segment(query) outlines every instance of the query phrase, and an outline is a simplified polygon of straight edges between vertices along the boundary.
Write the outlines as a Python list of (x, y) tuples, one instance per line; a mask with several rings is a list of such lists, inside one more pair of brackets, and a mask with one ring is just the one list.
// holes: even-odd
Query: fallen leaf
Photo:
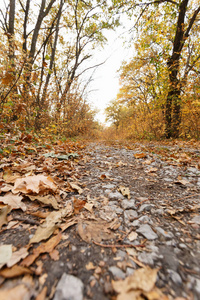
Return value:
[(0, 248), (0, 269), (11, 259), (12, 255), (12, 245), (10, 244), (8, 245), (1, 245)]
[(73, 199), (74, 211), (75, 214), (78, 214), (83, 207), (85, 206), (86, 202), (85, 200), (81, 200), (74, 197)]
[(130, 233), (127, 238), (131, 241), (133, 241), (137, 239), (138, 235), (137, 233), (133, 231), (133, 232)]
[(38, 211), (34, 212), (30, 212), (31, 215), (44, 219), (48, 217), (47, 216), (51, 213), (49, 212)]
[(33, 175), (35, 176), (31, 176), (19, 178), (15, 181), (14, 187), (11, 191), (15, 194), (19, 192), (26, 194), (36, 193), (37, 194), (41, 192), (51, 191), (54, 192), (57, 190), (57, 187), (51, 177), (47, 177), (43, 175)]
[(190, 182), (184, 179), (180, 179), (180, 180), (173, 182), (176, 184), (186, 185), (190, 184)]
[(123, 163), (122, 161), (118, 161), (120, 162), (116, 163), (116, 167), (128, 166), (127, 165), (127, 163)]
[[(113, 281), (112, 282), (113, 289), (119, 294), (121, 294), (116, 298), (119, 299), (139, 299), (138, 296), (142, 295), (143, 292), (148, 293), (152, 291), (155, 285), (157, 276), (158, 269), (152, 269), (149, 267), (144, 267), (146, 268), (141, 268), (134, 271), (133, 275), (127, 277), (125, 280)], [(129, 297), (131, 296), (132, 298)]]
[(61, 211), (56, 212), (54, 211), (50, 213), (45, 220), (43, 224), (38, 227), (34, 235), (31, 239), (29, 243), (29, 244), (36, 243), (40, 242), (40, 241), (48, 239), (59, 226), (58, 225), (61, 221), (62, 215)]
[(94, 204), (86, 203), (84, 206), (85, 210), (86, 209), (91, 213), (93, 213), (93, 208)]
[(19, 300), (30, 299), (31, 297), (30, 291), (29, 290), (25, 284), (21, 284), (14, 287), (14, 288), (2, 290), (0, 292), (0, 299), (12, 300), (16, 299)]
[(5, 278), (12, 278), (26, 274), (32, 274), (32, 271), (30, 269), (20, 266), (16, 265), (10, 268), (6, 268), (0, 271), (0, 276), (3, 276)]
[(113, 230), (117, 230), (121, 225), (121, 223), (118, 218), (115, 218), (113, 221), (108, 224), (108, 228), (112, 229)]
[(0, 196), (0, 202), (5, 203), (3, 204), (8, 204), (11, 208), (12, 209), (23, 209), (21, 210), (26, 211), (26, 205), (22, 202), (21, 202), (23, 198), (23, 196), (17, 195), (13, 195), (13, 194), (9, 192), (10, 193), (5, 194), (4, 196)]
[(44, 285), (45, 282), (48, 276), (48, 274), (46, 273), (44, 274), (43, 275), (39, 277), (39, 281), (40, 285)]
[(17, 263), (22, 259), (24, 259), (27, 255), (28, 257), (29, 252), (28, 254), (27, 248), (24, 247), (19, 250), (14, 252), (13, 251), (11, 258), (7, 263), (7, 267), (9, 268), (16, 264)]
[(49, 253), (50, 256), (52, 260), (57, 261), (59, 260), (59, 251), (55, 249)]
[(90, 262), (85, 266), (87, 270), (93, 270), (97, 267), (95, 266), (94, 266), (93, 262)]
[(158, 171), (158, 168), (152, 167), (148, 170), (148, 173), (153, 173)]
[(30, 195), (28, 196), (31, 201), (37, 200), (42, 203), (48, 205), (52, 206), (54, 209), (58, 209), (59, 208), (58, 205), (56, 198), (53, 195), (49, 194), (47, 195), (41, 196), (43, 195), (34, 196)]
[(0, 208), (0, 230), (2, 226), (8, 223), (7, 216), (7, 215), (11, 210), (11, 206), (8, 205)]
[(134, 154), (134, 157), (137, 159), (141, 158), (145, 158), (148, 156), (144, 153), (138, 153)]
[(8, 192), (12, 190), (13, 186), (9, 184), (6, 184), (0, 188), (0, 191), (3, 192)]
[(93, 240), (97, 242), (101, 242), (102, 240), (106, 240), (111, 239), (115, 237), (114, 233), (110, 230), (108, 229), (109, 225), (107, 222), (103, 222), (102, 220), (96, 220), (94, 221), (89, 221), (79, 222), (78, 225), (77, 229), (79, 234), (82, 239), (88, 243), (90, 243), (92, 239)]
[(28, 256), (22, 261), (21, 265), (24, 266), (29, 267), (41, 253), (48, 253), (52, 252), (55, 247), (57, 246), (60, 241), (62, 237), (62, 234), (60, 233), (53, 237), (45, 243), (43, 243), (39, 246), (37, 248), (33, 249), (33, 254), (32, 254)]
[(37, 296), (35, 299), (36, 300), (45, 300), (46, 298), (47, 291), (47, 287), (45, 286), (42, 290)]
[(128, 187), (123, 186), (119, 186), (118, 191), (122, 193), (121, 194), (129, 199), (131, 198), (130, 195), (130, 191)]
[(74, 190), (75, 190), (80, 194), (84, 193), (83, 192), (82, 188), (80, 187), (75, 183), (71, 183), (73, 182), (69, 183), (70, 187)]
[(8, 168), (6, 167), (5, 166), (4, 171), (3, 178), (6, 183), (14, 183), (18, 177), (19, 179), (20, 177), (20, 175), (12, 172), (13, 171)]
[(74, 225), (75, 224), (79, 223), (78, 222), (77, 218), (73, 218), (71, 219), (66, 221), (66, 223), (61, 225), (60, 227), (62, 231), (62, 232), (66, 230), (68, 228)]

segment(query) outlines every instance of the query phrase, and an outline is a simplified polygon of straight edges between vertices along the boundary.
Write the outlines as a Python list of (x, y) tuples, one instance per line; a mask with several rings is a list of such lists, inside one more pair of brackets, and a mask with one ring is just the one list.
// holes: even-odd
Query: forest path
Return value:
[[(53, 253), (40, 255), (30, 270), (34, 273), (32, 289), (32, 295), (37, 295), (40, 290), (37, 300), (46, 299), (62, 300), (71, 299), (77, 300), (86, 299), (104, 300), (109, 299), (125, 300), (130, 299), (143, 299), (154, 300), (181, 299), (196, 300), (200, 299), (200, 186), (199, 153), (197, 148), (187, 148), (154, 144), (143, 145), (139, 143), (130, 145), (111, 144), (101, 142), (97, 143), (89, 143), (84, 151), (83, 157), (78, 163), (73, 165), (73, 176), (67, 179), (73, 189), (62, 195), (62, 202), (65, 202), (65, 206), (73, 204), (74, 214), (65, 219), (65, 223), (60, 226), (62, 233), (62, 239)], [(12, 231), (3, 231), (0, 242), (5, 244), (12, 243), (16, 246), (21, 238), (21, 244), (26, 244), (31, 232), (33, 236), (37, 224), (31, 228), (18, 227)], [(9, 286), (11, 280), (2, 283), (3, 289)], [(62, 170), (57, 168), (57, 178), (63, 175)], [(18, 284), (22, 281), (21, 277), (15, 280)]]

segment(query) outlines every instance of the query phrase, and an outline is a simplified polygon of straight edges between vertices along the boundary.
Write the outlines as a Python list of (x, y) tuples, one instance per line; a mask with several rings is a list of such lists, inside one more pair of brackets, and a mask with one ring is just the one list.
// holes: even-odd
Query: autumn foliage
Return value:
[(79, 0), (70, 1), (58, 0), (48, 1), (44, 0), (34, 2), (29, 0), (23, 1), (5, 1), (1, 11), (0, 44), (0, 65), (1, 69), (0, 80), (0, 128), (2, 132), (33, 131), (47, 135), (54, 133), (68, 137), (83, 134), (90, 134), (96, 126), (94, 119), (95, 112), (87, 102), (87, 88), (91, 80), (91, 73), (97, 65), (90, 61), (94, 53), (105, 41), (103, 30), (113, 28), (116, 22), (109, 14), (107, 7), (102, 5), (101, 1), (93, 1), (89, 4)]
[(200, 11), (199, 1), (193, 1), (183, 0), (181, 1), (160, 1), (152, 2), (134, 1), (135, 11), (134, 13), (136, 20), (135, 26), (137, 30), (137, 35), (134, 41), (131, 39), (131, 47), (134, 47), (134, 54), (132, 59), (123, 63), (119, 71), (121, 87), (116, 99), (112, 101), (106, 110), (107, 119), (113, 123), (120, 136), (131, 138), (148, 138), (152, 139), (169, 138), (200, 138), (200, 80), (199, 76), (200, 58), (199, 53), (200, 49), (199, 44), (199, 26), (198, 19)]

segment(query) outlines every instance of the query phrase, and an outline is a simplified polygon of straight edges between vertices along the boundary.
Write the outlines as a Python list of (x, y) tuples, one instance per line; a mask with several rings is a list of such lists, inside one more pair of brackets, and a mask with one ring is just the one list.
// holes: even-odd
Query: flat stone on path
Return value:
[(135, 206), (135, 200), (133, 199), (129, 199), (131, 200), (124, 199), (123, 201), (122, 199), (121, 206), (123, 209), (130, 209), (132, 208), (133, 209), (137, 208)]
[(138, 215), (136, 211), (134, 210), (125, 210), (124, 213), (124, 220), (126, 224), (130, 222), (134, 221), (135, 217), (136, 219)]
[(83, 290), (84, 286), (81, 280), (78, 278), (74, 276), (63, 273), (63, 274), (56, 288), (55, 296), (54, 296), (53, 300), (83, 300)]
[(144, 224), (140, 226), (136, 231), (136, 232), (140, 233), (146, 238), (149, 240), (153, 240), (158, 238), (158, 236), (151, 228), (148, 224)]

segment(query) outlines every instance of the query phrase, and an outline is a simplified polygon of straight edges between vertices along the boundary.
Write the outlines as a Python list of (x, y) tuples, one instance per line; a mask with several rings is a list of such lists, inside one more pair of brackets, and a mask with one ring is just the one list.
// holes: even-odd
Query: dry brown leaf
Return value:
[(41, 253), (45, 253), (48, 252), (48, 253), (52, 252), (55, 247), (57, 246), (60, 241), (62, 237), (62, 234), (60, 233), (53, 237), (45, 243), (43, 243), (39, 246), (33, 250), (33, 254), (30, 255), (23, 260), (21, 264), (23, 266), (29, 267)]
[(0, 208), (0, 230), (3, 225), (8, 223), (7, 216), (7, 215), (11, 210), (11, 206), (7, 205), (8, 206), (4, 206)]
[(44, 219), (46, 219), (50, 213), (50, 212), (37, 211), (35, 212), (30, 212), (31, 215)]
[(0, 245), (0, 269), (11, 259), (12, 255), (12, 245), (10, 244), (6, 245)]
[(123, 186), (119, 186), (118, 191), (122, 193), (121, 194), (129, 199), (131, 198), (130, 195), (130, 191), (128, 187)]
[(134, 154), (134, 157), (137, 159), (141, 158), (145, 158), (148, 156), (144, 153), (138, 153)]
[(79, 223), (78, 222), (77, 218), (73, 218), (69, 220), (68, 219), (66, 223), (61, 225), (60, 227), (62, 231), (62, 232), (66, 230), (68, 228), (74, 225), (75, 224)]
[(158, 171), (158, 168), (154, 167), (151, 167), (148, 171), (148, 173), (153, 173)]
[(0, 276), (3, 276), (5, 278), (12, 278), (26, 274), (32, 274), (32, 271), (30, 269), (20, 266), (16, 265), (10, 268), (6, 268), (0, 271)]
[(74, 211), (75, 214), (78, 214), (83, 207), (85, 206), (86, 202), (85, 200), (81, 200), (74, 197), (73, 199)]
[(86, 203), (84, 206), (85, 210), (86, 209), (91, 213), (93, 213), (93, 208), (94, 204)]
[(116, 167), (128, 166), (127, 165), (127, 163), (123, 163), (122, 161), (118, 161), (120, 162), (116, 163)]
[(35, 176), (31, 176), (19, 178), (15, 181), (14, 187), (11, 191), (15, 194), (19, 192), (21, 192), (25, 194), (30, 194), (35, 193), (37, 194), (48, 191), (55, 192), (57, 189), (57, 187), (51, 177), (47, 177), (43, 175), (33, 175)]
[(75, 190), (80, 194), (84, 193), (83, 192), (83, 189), (80, 187), (75, 183), (71, 183), (73, 182), (69, 183), (70, 187), (74, 190)]
[(147, 293), (145, 292), (143, 292), (143, 295), (147, 298), (145, 299), (152, 300), (169, 300), (168, 296), (164, 295), (161, 290), (157, 289), (159, 288), (154, 288), (153, 290)]
[(138, 235), (136, 231), (135, 233), (134, 231), (130, 233), (127, 238), (131, 241), (132, 241), (136, 240)]
[(14, 183), (16, 180), (17, 179), (21, 177), (20, 175), (12, 172), (13, 171), (8, 168), (6, 167), (5, 166), (4, 171), (3, 178), (6, 183)]
[(28, 254), (27, 248), (24, 247), (22, 248), (21, 249), (17, 251), (12, 253), (11, 259), (7, 262), (7, 267), (9, 268), (16, 264), (17, 263), (22, 259), (23, 259), (28, 256), (29, 252)]
[(53, 195), (49, 194), (50, 195), (43, 195), (45, 196), (41, 195), (35, 196), (30, 195), (28, 196), (31, 201), (37, 200), (42, 203), (48, 205), (52, 206), (55, 209), (59, 209), (58, 204), (56, 199)]
[(59, 260), (59, 251), (55, 249), (49, 253), (50, 256), (52, 260), (57, 261)]
[(26, 285), (22, 284), (19, 285), (13, 288), (9, 289), (1, 290), (0, 293), (0, 299), (13, 300), (17, 299), (18, 300), (30, 299), (31, 297), (30, 291), (29, 290)]
[(47, 287), (45, 286), (42, 290), (37, 296), (35, 299), (36, 300), (45, 300), (46, 298), (47, 291)]
[[(148, 293), (152, 292), (153, 289), (155, 285), (157, 276), (158, 269), (151, 269), (150, 267), (146, 267), (136, 270), (135, 270), (134, 274), (128, 277), (125, 280), (113, 281), (112, 282), (113, 289), (120, 295), (116, 298), (119, 299), (139, 299), (141, 298), (136, 298), (141, 294), (146, 293), (148, 300)], [(133, 298), (130, 298), (130, 294), (131, 296)]]
[(4, 184), (1, 188), (0, 186), (0, 191), (3, 192), (8, 192), (12, 190), (13, 186), (9, 184)]
[(180, 179), (180, 180), (173, 182), (176, 184), (187, 185), (191, 183), (189, 181), (184, 179)]
[(29, 244), (36, 243), (41, 242), (39, 241), (45, 240), (50, 237), (53, 233), (59, 226), (63, 217), (64, 217), (71, 214), (72, 208), (71, 201), (68, 206), (63, 209), (56, 212), (54, 211), (49, 214), (45, 220), (43, 224), (38, 227), (34, 235), (31, 239), (29, 243)]
[(111, 239), (115, 237), (114, 233), (110, 230), (107, 228), (109, 228), (109, 224), (106, 222), (101, 221), (103, 220), (97, 220), (93, 221), (88, 221), (80, 222), (78, 223), (78, 227), (77, 229), (80, 236), (83, 240), (89, 243), (93, 240), (97, 242), (101, 242), (102, 240), (106, 240)]
[(17, 195), (13, 195), (13, 194), (9, 192), (10, 193), (5, 194), (4, 196), (0, 196), (0, 202), (5, 203), (3, 204), (8, 204), (11, 208), (12, 209), (23, 209), (21, 210), (26, 211), (26, 205), (22, 202), (21, 202), (23, 198), (23, 196)]
[(113, 230), (117, 230), (121, 225), (121, 223), (116, 217), (113, 221), (108, 224), (108, 228)]
[(87, 270), (93, 270), (97, 267), (95, 266), (94, 266), (93, 262), (90, 262), (85, 266)]

